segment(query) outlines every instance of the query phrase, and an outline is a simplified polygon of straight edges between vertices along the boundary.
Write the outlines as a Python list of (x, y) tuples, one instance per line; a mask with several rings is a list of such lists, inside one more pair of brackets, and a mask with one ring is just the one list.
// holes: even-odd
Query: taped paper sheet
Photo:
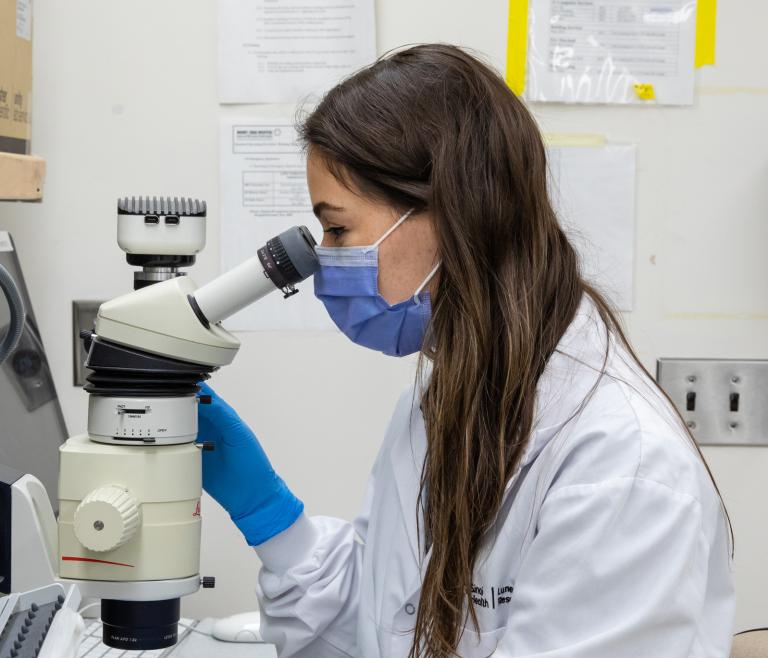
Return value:
[[(296, 141), (296, 134), (293, 122), (284, 116), (271, 119), (223, 119), (220, 128), (220, 171), (221, 175), (220, 230), (221, 270), (225, 271), (253, 256), (266, 241), (294, 225), (306, 225), (319, 243), (321, 238), (319, 223), (313, 215), (307, 186), (304, 155)], [(314, 297), (312, 279), (296, 285), (300, 292), (285, 300), (278, 290), (223, 322), (226, 329), (238, 331), (265, 330), (312, 330), (334, 328), (321, 302)]]
[(631, 311), (633, 304), (635, 175), (635, 145), (579, 146), (559, 146), (552, 144), (548, 148), (550, 175), (550, 194), (561, 222), (580, 255), (584, 276), (606, 294), (620, 311)]
[(347, 75), (372, 62), (376, 56), (374, 11), (373, 0), (349, 0), (342, 2), (327, 0), (218, 0), (219, 42), (219, 99), (221, 103), (295, 103), (308, 96), (319, 96)]
[(527, 75), (524, 94), (528, 100), (554, 102), (692, 105), (694, 90), (694, 58), (696, 43), (696, 0), (671, 0), (616, 2), (612, 0), (529, 0)]

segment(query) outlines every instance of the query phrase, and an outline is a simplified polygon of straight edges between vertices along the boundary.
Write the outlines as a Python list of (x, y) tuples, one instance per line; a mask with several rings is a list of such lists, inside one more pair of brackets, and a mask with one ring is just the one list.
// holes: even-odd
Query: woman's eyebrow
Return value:
[(313, 205), (313, 212), (318, 219), (319, 219), (322, 212), (327, 211), (342, 211), (345, 209), (339, 206), (335, 206), (325, 201), (321, 201)]

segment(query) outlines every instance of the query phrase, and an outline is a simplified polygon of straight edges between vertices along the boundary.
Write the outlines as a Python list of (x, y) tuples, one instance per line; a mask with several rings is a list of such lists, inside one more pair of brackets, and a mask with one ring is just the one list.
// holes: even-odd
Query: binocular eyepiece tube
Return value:
[(318, 260), (315, 250), (316, 242), (307, 228), (303, 226), (292, 228), (271, 239), (259, 249), (256, 255), (196, 290), (188, 300), (203, 324), (216, 324), (269, 293), (279, 288), (287, 297), (298, 292), (294, 286), (314, 274), (318, 267)]

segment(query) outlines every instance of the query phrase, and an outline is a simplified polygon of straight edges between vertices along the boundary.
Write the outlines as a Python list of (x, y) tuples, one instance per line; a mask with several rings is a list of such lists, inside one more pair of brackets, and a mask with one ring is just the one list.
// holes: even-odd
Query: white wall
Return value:
[[(115, 242), (115, 199), (124, 194), (184, 194), (209, 200), (209, 244), (192, 273), (201, 282), (218, 272), (218, 119), (221, 113), (259, 112), (258, 108), (218, 108), (216, 96), (216, 3), (212, 0), (121, 1), (111, 0), (35, 0), (34, 151), (49, 161), (43, 204), (0, 204), (0, 227), (12, 231), (16, 240), (70, 431), (83, 431), (86, 420), (86, 395), (71, 385), (70, 302), (78, 298), (106, 299), (129, 290), (132, 274)], [(718, 5), (717, 65), (699, 72), (699, 90), (694, 108), (532, 107), (545, 132), (601, 132), (613, 141), (638, 143), (636, 309), (628, 318), (632, 337), (648, 367), (660, 356), (768, 357), (768, 130), (768, 81), (758, 47), (768, 16), (766, 3), (735, 0)], [(395, 398), (413, 375), (413, 361), (389, 359), (353, 346), (338, 334), (242, 334), (243, 348), (234, 364), (217, 375), (215, 384), (256, 430), (277, 468), (312, 512), (352, 518)], [(706, 451), (728, 502), (736, 532), (740, 627), (768, 624), (764, 559), (768, 545), (762, 504), (767, 497), (768, 450), (711, 448)], [(439, 41), (459, 43), (480, 50), (501, 68), (505, 52), (506, 1), (466, 2), (455, 0), (379, 0), (377, 10), (379, 52), (410, 42)], [(218, 589), (204, 591), (184, 601), (186, 615), (218, 615), (253, 607), (257, 561), (214, 502), (204, 505), (203, 574), (218, 576)]]

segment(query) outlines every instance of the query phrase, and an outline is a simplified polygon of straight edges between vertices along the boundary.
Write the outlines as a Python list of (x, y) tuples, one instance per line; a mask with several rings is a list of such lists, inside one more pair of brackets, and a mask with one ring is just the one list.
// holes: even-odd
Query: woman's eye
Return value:
[(330, 227), (324, 230), (324, 233), (328, 233), (332, 235), (337, 239), (347, 230), (343, 227)]

